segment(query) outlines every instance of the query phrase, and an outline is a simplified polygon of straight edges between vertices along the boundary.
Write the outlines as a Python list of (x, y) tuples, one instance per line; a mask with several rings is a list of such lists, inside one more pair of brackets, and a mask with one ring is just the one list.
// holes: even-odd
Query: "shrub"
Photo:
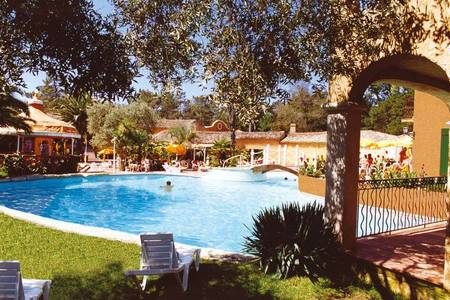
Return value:
[(55, 174), (76, 173), (79, 160), (79, 156), (54, 156), (46, 158), (37, 159), (34, 157), (30, 157), (26, 160), (21, 154), (11, 154), (5, 156), (3, 164), (7, 174), (12, 177), (33, 174)]
[(299, 168), (299, 174), (302, 175), (313, 177), (324, 177), (325, 175), (326, 162), (324, 157), (320, 156), (322, 157), (318, 157), (311, 162), (310, 163), (309, 159), (304, 160)]
[(340, 246), (330, 224), (325, 223), (323, 218), (324, 210), (323, 206), (315, 203), (302, 206), (296, 202), (278, 207), (263, 209), (253, 220), (253, 225), (250, 236), (245, 237), (244, 248), (245, 252), (256, 257), (265, 273), (276, 273), (283, 279), (294, 275), (307, 276), (313, 279), (328, 274), (340, 252)]
[(5, 155), (4, 161), (3, 163), (5, 168), (6, 168), (8, 175), (13, 177), (16, 176), (22, 176), (26, 175), (31, 174), (31, 171), (29, 167), (27, 162), (23, 156), (19, 154), (12, 154), (10, 155)]
[(51, 174), (59, 174), (76, 173), (79, 161), (79, 156), (71, 156), (58, 156), (50, 157), (45, 159), (41, 159), (40, 172), (36, 172), (42, 174), (46, 173)]
[(6, 168), (7, 167), (1, 166), (0, 169), (0, 179), (8, 177), (8, 172)]

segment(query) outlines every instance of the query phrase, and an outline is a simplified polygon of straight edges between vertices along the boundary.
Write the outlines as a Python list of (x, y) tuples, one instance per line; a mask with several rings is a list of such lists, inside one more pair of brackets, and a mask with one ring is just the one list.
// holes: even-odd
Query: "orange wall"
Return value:
[(440, 158), (440, 152), (441, 128), (447, 128), (446, 122), (450, 121), (450, 113), (446, 104), (438, 98), (422, 92), (415, 91), (414, 106), (414, 127), (415, 137), (413, 143), (413, 169), (420, 174), (423, 165), (427, 176), (439, 176)]
[(53, 144), (53, 139), (48, 137), (36, 137), (34, 143), (34, 153), (37, 155), (41, 155), (40, 150), (40, 145), (42, 141), (47, 141), (49, 145), (49, 155), (51, 155), (53, 150), (52, 148)]

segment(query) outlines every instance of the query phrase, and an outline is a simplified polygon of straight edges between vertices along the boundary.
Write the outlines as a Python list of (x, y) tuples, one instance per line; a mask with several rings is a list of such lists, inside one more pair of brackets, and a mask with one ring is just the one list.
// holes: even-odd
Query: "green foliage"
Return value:
[(80, 95), (89, 92), (111, 100), (114, 96), (125, 96), (129, 94), (132, 80), (136, 72), (136, 64), (130, 59), (129, 46), (127, 42), (116, 28), (112, 20), (101, 17), (93, 8), (92, 2), (88, 0), (74, 1), (57, 1), (45, 0), (41, 1), (21, 0), (13, 1), (2, 1), (0, 5), (0, 48), (5, 50), (0, 53), (0, 87), (24, 86), (21, 76), (25, 70), (32, 72), (44, 71), (58, 82), (69, 95)]
[(326, 118), (327, 114), (321, 105), (326, 102), (326, 95), (316, 94), (312, 94), (303, 87), (298, 87), (291, 96), (287, 103), (280, 103), (274, 106), (274, 111), (273, 130), (280, 130), (289, 131), (290, 123), (295, 123), (297, 131), (301, 132), (326, 130)]
[(371, 108), (367, 116), (362, 121), (363, 125), (365, 129), (370, 129), (396, 135), (402, 134), (404, 125), (400, 120), (405, 117), (408, 107), (412, 106), (414, 100), (413, 91), (409, 89), (403, 89), (405, 90), (400, 90), (393, 93), (385, 100), (380, 102), (375, 106)]
[(43, 102), (44, 111), (49, 113), (58, 114), (57, 108), (60, 107), (60, 100), (64, 97), (64, 93), (62, 89), (59, 85), (57, 81), (47, 76), (44, 80), (41, 86), (38, 86), (37, 89), (39, 93), (39, 100), (42, 100)]
[(169, 129), (169, 134), (176, 144), (182, 144), (186, 146), (188, 146), (197, 136), (194, 130), (185, 126), (177, 126)]
[(261, 131), (271, 131), (273, 127), (274, 118), (272, 114), (270, 113), (266, 113), (262, 115), (262, 116), (258, 121), (258, 130)]
[[(405, 167), (401, 167), (397, 164), (392, 164), (389, 166), (385, 166), (384, 162), (377, 162), (375, 161), (371, 167), (371, 172), (369, 175), (371, 180), (390, 179), (413, 178), (419, 177), (417, 173), (409, 171), (409, 166)], [(421, 174), (420, 177), (424, 177), (425, 174)]]
[(5, 178), (9, 176), (8, 173), (8, 171), (6, 167), (4, 166), (0, 166), (0, 179)]
[(74, 125), (78, 131), (82, 136), (86, 136), (87, 132), (87, 128), (88, 118), (87, 111), (93, 103), (92, 97), (87, 94), (84, 94), (78, 97), (74, 97), (66, 95), (59, 100), (57, 104), (54, 104), (53, 111), (57, 113), (61, 118), (61, 119)]
[[(27, 104), (17, 99), (13, 95), (13, 90), (9, 90), (6, 86), (3, 92), (0, 84), (0, 127), (12, 127), (23, 130), (26, 132), (30, 132), (31, 128), (25, 121), (30, 121), (30, 119), (26, 117), (29, 113)], [(0, 83), (1, 85), (1, 78)]]
[(149, 75), (152, 83), (167, 87), (174, 83), (178, 85), (185, 79), (192, 78), (195, 70), (196, 61), (199, 57), (198, 51), (201, 45), (200, 41), (196, 39), (204, 14), (208, 8), (208, 1), (187, 1), (183, 2), (158, 0), (154, 1), (143, 0), (135, 1), (113, 0), (117, 12), (116, 17), (119, 22), (126, 30), (135, 54), (140, 63), (152, 71)]
[(364, 96), (364, 101), (368, 107), (376, 106), (379, 103), (385, 100), (390, 96), (392, 95), (393, 91), (393, 86), (389, 84), (385, 83), (372, 83), (366, 90)]
[(225, 164), (224, 166), (223, 162), (221, 166), (230, 167), (234, 167), (239, 166), (242, 164), (244, 165), (249, 163), (250, 159), (250, 151), (245, 149), (237, 149), (234, 154), (235, 155), (225, 162)]
[[(420, 14), (411, 6), (400, 0), (386, 1), (365, 0), (344, 2), (340, 0), (322, 1), (224, 1), (220, 0), (198, 1), (157, 1), (140, 0), (132, 1), (117, 0), (113, 1), (117, 8), (117, 18), (131, 40), (135, 53), (142, 65), (153, 71), (150, 75), (152, 82), (167, 87), (179, 85), (183, 79), (197, 76), (207, 82), (212, 79), (213, 83), (212, 90), (214, 98), (227, 109), (230, 125), (233, 131), (235, 114), (247, 125), (254, 125), (255, 115), (262, 103), (270, 98), (282, 98), (286, 96), (283, 86), (300, 81), (324, 82), (335, 76), (342, 75), (353, 77), (360, 73), (366, 64), (355, 64), (355, 60), (373, 62), (380, 58), (380, 52), (386, 57), (400, 53), (411, 53), (415, 44), (429, 38), (442, 42), (446, 40), (445, 22), (435, 22), (425, 14)], [(440, 7), (440, 18), (445, 15), (444, 7)], [(428, 20), (432, 28), (422, 26)]]
[(325, 157), (321, 156), (316, 159), (311, 160), (307, 159), (303, 162), (299, 168), (299, 174), (302, 175), (313, 177), (325, 177), (326, 166), (326, 162)]
[(182, 115), (181, 106), (183, 102), (181, 95), (171, 92), (166, 91), (161, 93), (155, 93), (143, 90), (140, 90), (136, 99), (139, 102), (145, 103), (151, 107), (161, 118), (173, 119), (177, 119), (183, 117)]
[(171, 154), (167, 152), (166, 146), (167, 147), (166, 143), (159, 142), (155, 143), (151, 142), (146, 144), (143, 147), (144, 155), (147, 157), (151, 157), (153, 160), (153, 170), (157, 171), (161, 170), (165, 170), (162, 167), (162, 161), (165, 160), (169, 159), (170, 155)]
[(143, 153), (143, 146), (150, 142), (150, 137), (147, 131), (137, 128), (136, 124), (129, 119), (125, 118), (120, 122), (118, 126), (114, 132), (114, 136), (117, 137), (117, 144), (124, 151), (128, 154), (137, 154), (137, 161), (141, 161)]
[(188, 119), (195, 119), (201, 124), (205, 125), (209, 125), (216, 120), (221, 118), (221, 112), (219, 108), (214, 101), (212, 101), (211, 97), (205, 96), (192, 97), (194, 98), (190, 101), (186, 101), (184, 104), (183, 114), (183, 118)]
[(59, 174), (76, 173), (80, 157), (67, 155), (63, 156), (54, 156), (38, 159), (34, 157), (30, 157), (26, 158), (20, 154), (8, 154), (10, 155), (5, 155), (2, 168), (7, 175), (12, 177), (29, 175), (32, 174)]
[(211, 160), (210, 162), (211, 166), (216, 167), (221, 167), (224, 161), (225, 160), (231, 156), (231, 144), (228, 140), (224, 139), (219, 140), (215, 141), (209, 152), (209, 156)]
[(11, 154), (13, 155), (5, 155), (3, 163), (4, 168), (6, 168), (8, 175), (12, 177), (19, 176), (21, 176), (31, 174), (31, 171), (24, 157), (21, 155)]
[(46, 158), (41, 158), (38, 162), (34, 168), (34, 173), (51, 174), (62, 174), (77, 173), (78, 165), (80, 158), (77, 156), (64, 155), (66, 156), (53, 156)]
[(87, 110), (88, 120), (87, 130), (92, 136), (92, 145), (98, 148), (105, 148), (112, 145), (112, 140), (115, 136), (117, 140), (117, 146), (120, 153), (129, 155), (133, 154), (141, 158), (144, 150), (151, 141), (150, 132), (156, 124), (158, 117), (154, 110), (147, 105), (146, 101), (139, 100), (126, 105), (117, 105), (109, 103), (96, 103)]
[(324, 222), (324, 207), (315, 203), (302, 206), (296, 202), (276, 207), (263, 209), (253, 220), (251, 235), (245, 238), (244, 251), (256, 257), (265, 273), (277, 273), (282, 279), (296, 275), (305, 276), (315, 279), (332, 271), (334, 261), (338, 255), (340, 248), (331, 225)]

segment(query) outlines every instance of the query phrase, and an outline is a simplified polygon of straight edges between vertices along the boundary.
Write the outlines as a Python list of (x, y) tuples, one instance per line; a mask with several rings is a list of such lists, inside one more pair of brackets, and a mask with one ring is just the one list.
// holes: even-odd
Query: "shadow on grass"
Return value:
[(363, 289), (375, 289), (382, 299), (390, 300), (405, 299), (450, 299), (450, 295), (445, 292), (441, 287), (433, 284), (413, 277), (407, 274), (393, 271), (375, 265), (362, 259), (359, 259), (350, 255), (342, 255), (340, 264), (336, 267), (334, 272), (330, 272), (328, 277), (332, 283), (332, 287), (358, 286)]
[(251, 271), (233, 264), (225, 263), (220, 264), (209, 262), (201, 263), (199, 273), (192, 269), (189, 278), (189, 287), (187, 292), (183, 293), (174, 276), (169, 274), (161, 277), (154, 277), (147, 285), (147, 290), (142, 293), (133, 281), (125, 276), (123, 267), (118, 263), (109, 264), (102, 270), (86, 274), (57, 274), (53, 279), (51, 295), (51, 299), (162, 299), (273, 299), (271, 295), (258, 293), (260, 282), (251, 277)]

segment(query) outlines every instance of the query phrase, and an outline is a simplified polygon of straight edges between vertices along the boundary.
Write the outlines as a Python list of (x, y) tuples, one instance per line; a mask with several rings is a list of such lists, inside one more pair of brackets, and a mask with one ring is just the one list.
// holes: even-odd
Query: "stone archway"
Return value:
[[(333, 222), (337, 233), (345, 249), (352, 251), (356, 250), (356, 233), (358, 206), (357, 198), (358, 188), (358, 173), (361, 123), (361, 105), (363, 94), (370, 84), (381, 81), (407, 87), (427, 93), (437, 97), (450, 106), (450, 52), (446, 51), (437, 56), (433, 54), (428, 57), (420, 54), (401, 54), (382, 58), (369, 64), (354, 78), (339, 77), (330, 83), (330, 98), (338, 101), (329, 106), (330, 113), (328, 117), (327, 170), (326, 177), (327, 181), (325, 207), (327, 220)], [(447, 226), (446, 249), (446, 261), (444, 275), (444, 285), (445, 289), (450, 289), (450, 218)], [(446, 203), (449, 208), (450, 203)]]

